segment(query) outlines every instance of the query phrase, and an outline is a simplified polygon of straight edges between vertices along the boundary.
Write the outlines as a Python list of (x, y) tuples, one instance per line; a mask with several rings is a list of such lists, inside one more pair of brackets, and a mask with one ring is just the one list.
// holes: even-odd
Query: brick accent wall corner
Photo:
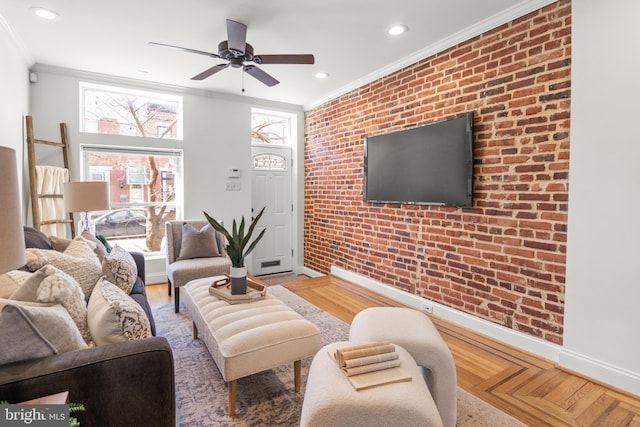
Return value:
[[(568, 197), (571, 66), (571, 2), (561, 0), (359, 88), (306, 112), (305, 119), (305, 199), (304, 228), (305, 266), (328, 274), (332, 264), (471, 314), (557, 344), (562, 344), (563, 326)], [(363, 179), (363, 137), (447, 117), (467, 111), (475, 111), (474, 170), (474, 208), (462, 208), (366, 203), (362, 201)]]

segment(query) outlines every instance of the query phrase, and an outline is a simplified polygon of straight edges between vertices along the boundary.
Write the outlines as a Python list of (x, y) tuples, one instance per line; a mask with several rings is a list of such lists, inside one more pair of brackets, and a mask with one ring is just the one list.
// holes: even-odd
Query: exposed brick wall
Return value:
[[(571, 1), (559, 1), (348, 93), (305, 113), (305, 266), (326, 273), (334, 265), (554, 343), (562, 343), (564, 299), (569, 159), (571, 34)], [(363, 203), (363, 137), (446, 117), (468, 111), (475, 111), (474, 188), (474, 208), (463, 208)]]

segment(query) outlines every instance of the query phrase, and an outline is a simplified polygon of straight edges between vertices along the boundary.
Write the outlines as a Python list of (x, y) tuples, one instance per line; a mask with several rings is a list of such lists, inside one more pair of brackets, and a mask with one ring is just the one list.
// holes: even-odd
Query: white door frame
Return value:
[[(265, 236), (252, 253), (251, 260), (251, 272), (256, 275), (269, 274), (293, 270), (293, 247), (294, 225), (293, 210), (293, 180), (292, 161), (293, 151), (291, 147), (285, 146), (269, 146), (253, 145), (252, 150), (251, 164), (252, 178), (252, 215), (256, 215), (263, 206), (267, 206), (262, 220), (256, 228), (255, 233), (259, 233), (265, 226), (269, 227)], [(277, 159), (284, 159), (280, 164), (283, 168), (254, 168), (254, 159), (256, 155), (273, 155)]]

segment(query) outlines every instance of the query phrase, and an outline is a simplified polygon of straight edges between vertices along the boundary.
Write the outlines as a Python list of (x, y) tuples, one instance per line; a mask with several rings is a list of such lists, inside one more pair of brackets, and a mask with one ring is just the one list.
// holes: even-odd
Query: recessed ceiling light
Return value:
[(388, 34), (395, 36), (400, 35), (408, 31), (408, 27), (404, 25), (394, 25), (387, 30)]
[(39, 7), (36, 7), (32, 8), (33, 13), (34, 13), (41, 18), (48, 20), (53, 20), (57, 19), (58, 15), (57, 13), (51, 10), (44, 8)]
[(326, 72), (318, 72), (315, 74), (315, 78), (320, 79), (324, 79), (328, 77), (330, 75)]

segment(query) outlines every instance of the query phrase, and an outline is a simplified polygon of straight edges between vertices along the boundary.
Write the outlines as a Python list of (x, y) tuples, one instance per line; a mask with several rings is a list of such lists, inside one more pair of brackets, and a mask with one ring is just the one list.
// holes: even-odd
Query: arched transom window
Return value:
[(254, 169), (286, 170), (286, 162), (284, 157), (274, 154), (260, 154), (253, 157), (253, 165)]

